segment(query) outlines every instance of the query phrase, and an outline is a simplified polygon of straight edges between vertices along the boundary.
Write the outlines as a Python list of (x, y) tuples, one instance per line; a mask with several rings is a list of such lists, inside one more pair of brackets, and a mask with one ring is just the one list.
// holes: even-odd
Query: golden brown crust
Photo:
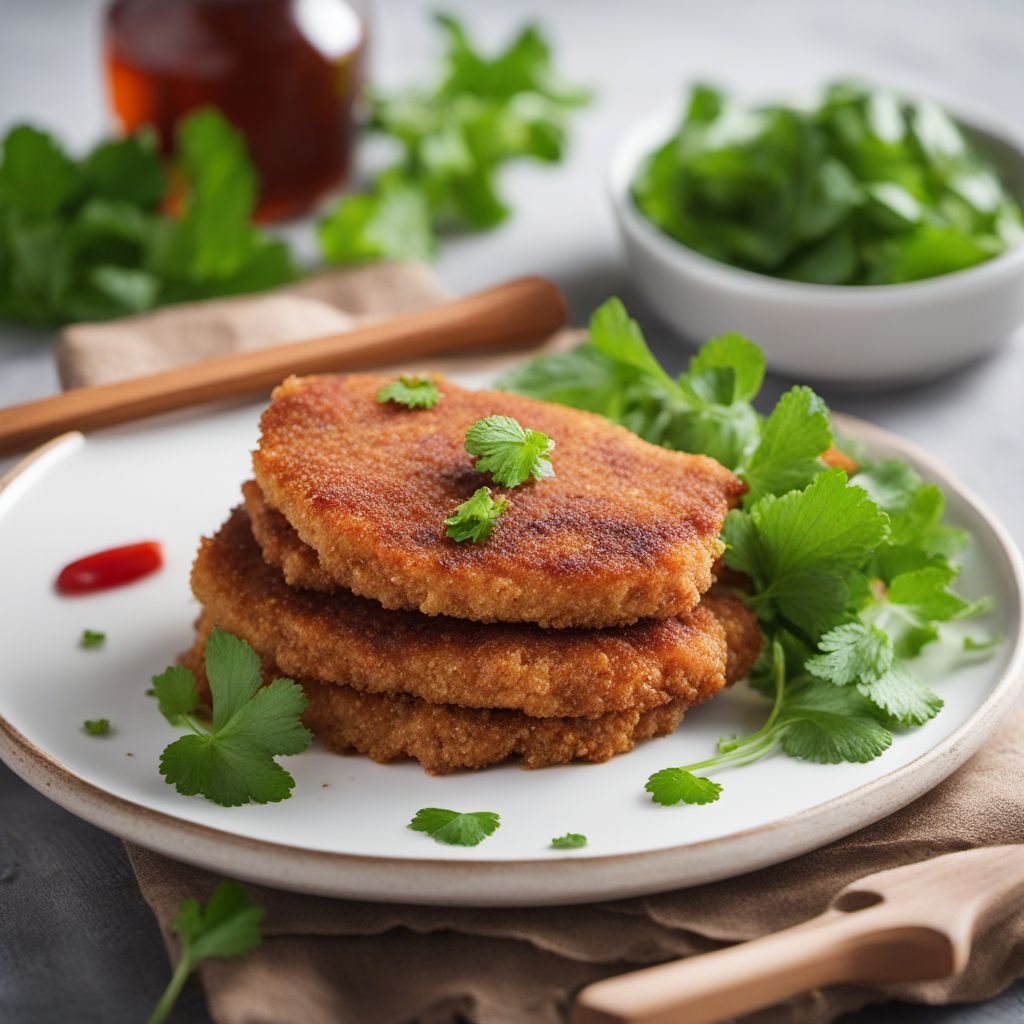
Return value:
[[(418, 698), (402, 695), (364, 693), (345, 685), (299, 678), (309, 703), (302, 721), (334, 752), (355, 751), (383, 764), (404, 757), (415, 758), (430, 774), (442, 774), (461, 769), (477, 769), (518, 756), (523, 768), (539, 768), (578, 760), (600, 762), (631, 749), (641, 740), (670, 733), (677, 727), (684, 713), (684, 702), (673, 702), (647, 711), (633, 710), (608, 714), (597, 718), (531, 718), (517, 711), (476, 709), (431, 704)], [(206, 612), (197, 623), (197, 642), (179, 661), (194, 671), (204, 696), (208, 694), (202, 655), (207, 636), (215, 621)], [(269, 680), (282, 674), (271, 662), (264, 662), (264, 678)]]
[[(441, 380), (442, 400), (434, 409), (413, 411), (375, 401), (376, 392), (390, 377), (356, 376), (291, 378), (278, 388), (261, 421), (261, 441), (254, 455), (254, 472), (268, 503), (282, 512), (337, 585), (391, 607), (485, 621), (535, 622), (549, 627), (624, 625), (645, 617), (668, 618), (694, 608), (712, 581), (711, 564), (720, 551), (719, 533), (728, 507), (744, 489), (736, 477), (712, 459), (670, 451), (649, 444), (599, 416), (495, 391), (468, 391)], [(493, 414), (512, 415), (525, 426), (545, 432), (555, 441), (553, 478), (502, 492), (511, 502), (487, 543), (456, 542), (445, 537), (443, 519), (490, 478), (477, 472), (464, 448), (465, 431), (477, 420)]]
[(710, 697), (724, 685), (726, 657), (724, 630), (711, 612), (701, 606), (683, 617), (602, 630), (543, 630), (527, 624), (485, 624), (383, 609), (376, 603), (339, 590), (328, 594), (288, 587), (277, 570), (266, 564), (252, 534), (245, 510), (237, 509), (213, 539), (203, 541), (191, 573), (194, 594), (223, 628), (247, 640), (262, 657), (273, 661), (288, 675), (346, 684), (363, 691), (413, 694), (433, 703), (478, 708), (513, 708), (535, 717), (597, 717), (612, 712), (653, 708), (677, 699), (686, 707)]
[(724, 629), (727, 648), (726, 680), (728, 684), (744, 679), (750, 672), (760, 653), (763, 643), (763, 638), (756, 618), (746, 607), (740, 596), (721, 584), (716, 584), (703, 598), (701, 605), (712, 613)]
[(280, 512), (266, 504), (258, 484), (254, 481), (247, 481), (242, 487), (245, 508), (253, 535), (260, 547), (267, 563), (281, 570), (286, 583), (290, 586), (321, 591), (330, 591), (336, 589), (336, 583), (322, 567), (315, 550), (301, 540), (296, 532)]

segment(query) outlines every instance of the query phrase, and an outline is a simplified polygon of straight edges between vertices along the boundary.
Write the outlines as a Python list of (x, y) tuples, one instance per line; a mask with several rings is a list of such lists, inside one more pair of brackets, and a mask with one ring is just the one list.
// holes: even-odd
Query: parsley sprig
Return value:
[(202, 961), (213, 958), (229, 958), (243, 955), (260, 945), (262, 938), (260, 927), (265, 908), (252, 902), (244, 888), (237, 883), (225, 881), (219, 884), (204, 906), (194, 899), (184, 900), (172, 926), (180, 941), (179, 957), (170, 981), (146, 1024), (159, 1024), (167, 1019), (188, 977)]
[[(612, 298), (593, 314), (588, 341), (573, 351), (541, 357), (507, 375), (501, 383), (508, 390), (601, 413), (660, 446), (711, 455), (736, 472), (749, 487), (741, 507), (729, 512), (723, 532), (726, 564), (750, 578), (749, 607), (756, 613), (767, 643), (749, 682), (772, 702), (764, 726), (748, 736), (722, 738), (714, 757), (652, 774), (646, 786), (656, 803), (714, 803), (723, 788), (707, 774), (749, 763), (776, 751), (818, 763), (867, 762), (891, 745), (893, 730), (922, 726), (940, 711), (943, 701), (916, 676), (911, 663), (924, 647), (938, 640), (943, 624), (985, 612), (988, 601), (967, 601), (952, 591), (967, 535), (945, 523), (943, 493), (899, 460), (877, 461), (855, 451), (853, 477), (822, 458), (835, 444), (827, 406), (809, 387), (793, 387), (764, 418), (752, 406), (765, 374), (764, 357), (755, 344), (734, 333), (707, 341), (678, 378), (671, 378), (658, 363), (620, 301)], [(983, 649), (986, 641), (972, 638), (967, 649)]]
[(182, 666), (171, 666), (152, 680), (161, 712), (173, 726), (186, 726), (191, 732), (168, 745), (160, 758), (160, 773), (184, 795), (200, 795), (223, 806), (275, 802), (289, 798), (295, 779), (274, 760), (274, 756), (297, 754), (308, 748), (313, 736), (299, 721), (307, 703), (301, 687), (289, 679), (278, 679), (262, 687), (260, 659), (246, 642), (216, 628), (210, 635), (205, 646), (205, 667), (212, 697), (212, 718), (209, 725), (198, 718), (200, 700), (193, 672)]

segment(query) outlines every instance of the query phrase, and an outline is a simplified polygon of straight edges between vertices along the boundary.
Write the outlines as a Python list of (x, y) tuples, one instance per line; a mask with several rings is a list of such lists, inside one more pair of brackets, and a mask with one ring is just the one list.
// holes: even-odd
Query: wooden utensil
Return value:
[(802, 992), (837, 983), (920, 980), (945, 977), (962, 971), (967, 965), (974, 936), (982, 922), (1011, 913), (1024, 897), (1024, 846), (1012, 845), (959, 852), (867, 876), (843, 889), (822, 915), (789, 929), (714, 952), (656, 966), (594, 983), (579, 993), (570, 1024), (713, 1024), (781, 1001)]
[(523, 277), (458, 300), (335, 335), (219, 357), (143, 377), (95, 387), (80, 388), (37, 401), (0, 409), (0, 455), (22, 450), (69, 430), (91, 430), (209, 401), (269, 390), (290, 374), (306, 374), (357, 369), (444, 354), (475, 351), (492, 351), (529, 346), (565, 325), (567, 313), (564, 297), (553, 283), (538, 277)]

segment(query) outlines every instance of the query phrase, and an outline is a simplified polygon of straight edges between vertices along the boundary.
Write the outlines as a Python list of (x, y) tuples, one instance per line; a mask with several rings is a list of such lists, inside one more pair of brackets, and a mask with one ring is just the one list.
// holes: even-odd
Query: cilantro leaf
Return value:
[(81, 185), (79, 170), (52, 136), (29, 125), (20, 125), (12, 129), (5, 138), (0, 166), (0, 198), (5, 206), (29, 217), (40, 217), (55, 214), (74, 198)]
[(496, 831), (500, 824), (500, 816), (494, 812), (484, 811), (463, 813), (446, 809), (432, 807), (422, 809), (417, 812), (408, 826), (412, 830), (425, 833), (438, 842), (450, 845), (475, 846)]
[(888, 669), (875, 678), (867, 678), (858, 685), (858, 690), (899, 724), (905, 726), (919, 726), (935, 717), (944, 705), (943, 701), (932, 691), (900, 660), (894, 660)]
[(728, 547), (725, 558), (728, 565), (751, 576), (758, 589), (754, 605), (763, 613), (775, 612), (809, 635), (816, 636), (831, 627), (844, 612), (850, 592), (848, 574), (860, 568), (887, 534), (887, 517), (860, 488), (848, 485), (845, 471), (833, 468), (820, 473), (803, 491), (793, 491), (781, 497), (766, 496), (748, 512), (730, 511), (722, 535)]
[(893, 660), (893, 646), (890, 637), (880, 629), (858, 621), (833, 628), (824, 634), (819, 641), (818, 647), (823, 653), (810, 657), (805, 664), (807, 671), (820, 678), (826, 679), (838, 685), (846, 685), (866, 679), (876, 680), (888, 672)]
[(434, 407), (440, 400), (442, 396), (436, 384), (432, 378), (425, 376), (402, 375), (397, 380), (390, 382), (379, 389), (375, 399), (380, 403), (392, 402), (413, 409), (418, 408), (429, 409)]
[(389, 178), (382, 177), (372, 192), (344, 196), (317, 228), (324, 258), (332, 264), (356, 264), (385, 259), (429, 262), (436, 256), (437, 245), (431, 223), (431, 212), (425, 191), (401, 177)]
[(182, 666), (170, 666), (162, 673), (152, 678), (152, 693), (157, 697), (159, 710), (169, 723), (176, 726), (184, 723), (185, 719), (196, 711), (200, 703), (194, 675), (190, 670)]
[(705, 804), (718, 801), (723, 786), (709, 779), (696, 776), (684, 768), (667, 768), (654, 773), (647, 781), (645, 788), (651, 795), (654, 802), (667, 806), (683, 802), (689, 804)]
[(788, 695), (779, 716), (782, 749), (791, 756), (823, 764), (833, 764), (845, 761), (863, 763), (880, 756), (892, 743), (892, 735), (874, 714), (872, 706), (855, 688), (835, 686), (822, 682), (805, 685)]
[(79, 646), (85, 649), (95, 649), (103, 647), (106, 641), (106, 635), (104, 632), (92, 630), (87, 628), (83, 630), (80, 639)]
[(887, 590), (887, 600), (893, 604), (905, 607), (909, 613), (922, 622), (944, 622), (963, 617), (984, 609), (984, 605), (973, 605), (946, 589), (959, 573), (950, 566), (932, 565), (897, 575), (891, 581)]
[(504, 499), (492, 499), (490, 487), (480, 487), (469, 499), (458, 506), (454, 513), (445, 519), (447, 537), (459, 542), (470, 540), (474, 543), (484, 543), (490, 538), (497, 520), (510, 503)]
[(83, 727), (86, 733), (91, 736), (104, 736), (109, 734), (110, 730), (110, 723), (108, 719), (104, 718), (88, 720), (83, 721)]
[(179, 938), (179, 957), (170, 982), (146, 1024), (160, 1024), (167, 1019), (187, 978), (202, 961), (214, 958), (231, 958), (243, 955), (258, 947), (262, 941), (261, 926), (265, 908), (252, 902), (243, 886), (233, 882), (220, 882), (203, 907), (196, 899), (185, 899), (171, 926)]
[(291, 775), (273, 760), (275, 756), (296, 754), (308, 748), (313, 736), (299, 721), (307, 702), (300, 686), (284, 678), (261, 687), (261, 663), (248, 644), (216, 628), (207, 639), (205, 651), (206, 669), (212, 697), (212, 722), (208, 728), (194, 718), (199, 699), (192, 671), (176, 665), (152, 680), (161, 711), (172, 724), (187, 724), (193, 731), (166, 746), (160, 758), (160, 773), (184, 795), (201, 795), (223, 806), (275, 802), (288, 798), (295, 782)]
[(559, 837), (553, 838), (550, 844), (552, 848), (559, 849), (577, 849), (587, 846), (587, 837), (582, 834), (569, 832)]
[(744, 501), (749, 508), (766, 495), (781, 495), (807, 486), (824, 467), (819, 455), (834, 444), (827, 407), (810, 388), (794, 387), (783, 395), (762, 428), (760, 442), (754, 450), (741, 474), (749, 489)]
[(513, 417), (494, 415), (478, 421), (467, 430), (465, 441), (466, 451), (478, 457), (475, 466), (478, 472), (490, 472), (495, 482), (504, 487), (516, 487), (532, 477), (537, 480), (547, 479), (554, 475), (550, 454), (556, 444), (548, 436), (538, 431), (524, 428)]
[(658, 380), (672, 388), (673, 383), (649, 348), (636, 321), (629, 317), (624, 305), (617, 297), (611, 297), (592, 314), (589, 327), (589, 341), (594, 350), (613, 360), (621, 366), (627, 367)]
[(263, 747), (238, 736), (186, 735), (167, 746), (161, 755), (160, 772), (183, 796), (202, 795), (210, 801), (226, 807), (239, 806), (250, 802), (259, 803), (278, 802), (288, 798), (294, 785), (294, 778), (270, 758)]
[(741, 334), (731, 332), (709, 339), (691, 359), (686, 373), (681, 380), (682, 386), (705, 403), (729, 406), (751, 401), (759, 392), (766, 369), (765, 357), (759, 347)]

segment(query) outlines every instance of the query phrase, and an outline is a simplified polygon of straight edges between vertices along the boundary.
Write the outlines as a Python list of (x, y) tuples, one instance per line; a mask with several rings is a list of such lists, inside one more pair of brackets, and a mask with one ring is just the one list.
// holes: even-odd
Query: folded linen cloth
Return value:
[[(303, 896), (250, 886), (253, 897), (267, 907), (264, 945), (242, 959), (210, 962), (199, 969), (216, 1024), (445, 1024), (464, 1019), (476, 1024), (555, 1024), (565, 1020), (575, 992), (590, 981), (649, 964), (701, 952), (784, 928), (820, 913), (839, 888), (866, 874), (962, 849), (1024, 841), (1024, 709), (959, 772), (905, 810), (831, 846), (744, 877), (687, 890), (590, 906), (489, 910), (373, 904)], [(365, 320), (442, 301), (448, 295), (429, 271), (416, 265), (385, 265), (327, 274), (281, 292), (177, 307), (113, 323), (69, 326), (57, 350), (65, 386), (102, 383), (236, 350), (343, 330)], [(909, 984), (837, 987), (809, 994), (747, 1018), (758, 1024), (820, 1024), (865, 1004), (896, 998), (931, 1003), (984, 1000), (1024, 974), (1024, 912), (1023, 908), (980, 934), (969, 969), (958, 978)], [(171, 923), (183, 898), (207, 896), (219, 880), (210, 874), (135, 847), (127, 847), (143, 896), (152, 908), (174, 956)], [(499, 369), (520, 357), (505, 355), (431, 362), (436, 369)], [(564, 331), (549, 344), (560, 348), (579, 335)]]

